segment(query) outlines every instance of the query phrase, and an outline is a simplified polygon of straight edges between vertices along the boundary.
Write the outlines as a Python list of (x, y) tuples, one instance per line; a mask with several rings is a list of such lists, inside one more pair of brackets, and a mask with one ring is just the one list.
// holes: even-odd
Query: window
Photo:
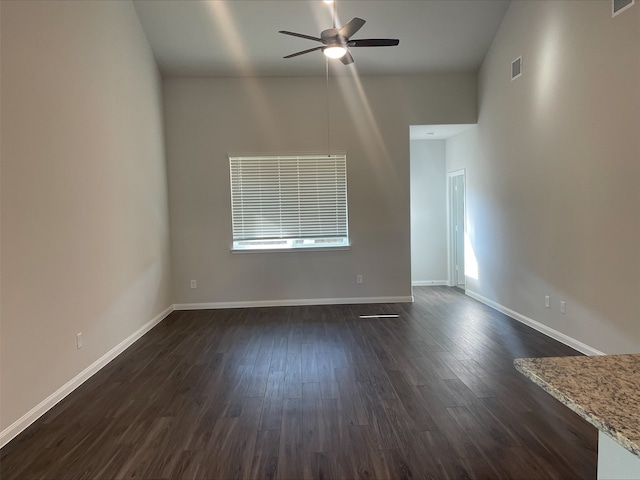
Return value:
[(349, 247), (348, 230), (346, 169), (346, 155), (305, 155), (297, 156), (230, 156), (233, 245), (234, 250), (320, 248)]

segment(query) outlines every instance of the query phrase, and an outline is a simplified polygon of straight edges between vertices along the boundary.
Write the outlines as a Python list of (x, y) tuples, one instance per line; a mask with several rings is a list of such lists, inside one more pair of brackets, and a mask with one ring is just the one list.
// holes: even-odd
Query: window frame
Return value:
[[(351, 240), (349, 236), (347, 152), (335, 152), (329, 155), (323, 153), (281, 154), (228, 154), (230, 180), (231, 220), (232, 237), (230, 250), (232, 254), (258, 253), (351, 250)], [(335, 215), (344, 216), (344, 223), (337, 219), (334, 224), (337, 230), (344, 230), (344, 235), (332, 235), (326, 231), (319, 235), (313, 236), (268, 236), (249, 238), (237, 238), (236, 221), (237, 203), (234, 198), (234, 192), (238, 190), (238, 186), (234, 186), (234, 174), (237, 179), (237, 165), (234, 172), (234, 162), (245, 160), (249, 162), (264, 161), (272, 161), (271, 169), (277, 163), (279, 173), (281, 166), (280, 162), (290, 162), (294, 160), (298, 162), (296, 177), (300, 178), (300, 160), (319, 162), (324, 157), (343, 163), (335, 169), (344, 168), (339, 174), (338, 180), (330, 186), (336, 190), (336, 194), (344, 197), (343, 206), (336, 206)], [(281, 190), (283, 184), (280, 177), (273, 185), (280, 192), (278, 196), (278, 204), (282, 209), (283, 201)], [(310, 183), (297, 180), (296, 187), (298, 192)], [(327, 205), (320, 201), (312, 205), (317, 208), (319, 216), (321, 205)], [(315, 176), (311, 175), (312, 181), (318, 182), (318, 171)], [(282, 222), (282, 217), (279, 226), (280, 230), (288, 224)], [(298, 193), (298, 213), (302, 204)], [(245, 208), (240, 201), (243, 216)], [(299, 219), (298, 228), (302, 228), (302, 223)], [(342, 180), (343, 187), (339, 185)]]

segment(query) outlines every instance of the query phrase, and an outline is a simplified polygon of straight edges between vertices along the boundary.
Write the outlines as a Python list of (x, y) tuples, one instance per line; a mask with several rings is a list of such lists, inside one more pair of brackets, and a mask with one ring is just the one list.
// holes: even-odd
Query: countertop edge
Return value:
[(585, 420), (597, 428), (631, 453), (640, 457), (640, 447), (622, 435), (612, 426), (606, 423), (593, 413), (588, 411), (573, 401), (553, 386), (527, 368), (526, 361), (530, 359), (514, 359), (513, 364), (516, 370), (548, 393), (567, 407), (576, 413)]

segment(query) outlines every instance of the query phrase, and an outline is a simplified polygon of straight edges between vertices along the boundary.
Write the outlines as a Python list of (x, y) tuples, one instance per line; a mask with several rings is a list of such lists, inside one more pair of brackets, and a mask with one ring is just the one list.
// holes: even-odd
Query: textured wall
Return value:
[(446, 157), (445, 140), (411, 140), (411, 254), (412, 282), (446, 282), (448, 278), (447, 253), (447, 214), (446, 191)]
[[(331, 82), (331, 148), (347, 152), (349, 220), (352, 247), (349, 251), (231, 254), (231, 224), (228, 153), (263, 153), (324, 152), (327, 148), (327, 132), (325, 80), (321, 78), (261, 78), (223, 79), (169, 78), (164, 81), (164, 92), (170, 201), (175, 303), (239, 302), (320, 299), (403, 297), (411, 295), (409, 174), (410, 166), (409, 125), (414, 124), (472, 123), (476, 117), (476, 76), (469, 74), (407, 77), (339, 77)], [(364, 275), (364, 284), (356, 285), (356, 274)], [(190, 279), (198, 280), (198, 289), (190, 289)]]
[[(468, 289), (606, 353), (640, 351), (640, 188), (640, 7), (636, 5), (617, 17), (611, 18), (611, 1), (512, 2), (482, 67), (479, 82), (478, 156), (468, 169), (468, 223), (471, 241), (478, 264), (478, 279), (468, 279)], [(523, 77), (510, 81), (510, 63), (522, 54)], [(544, 308), (544, 295), (551, 296), (551, 309)], [(567, 301), (567, 314), (560, 313), (560, 300)]]
[[(3, 430), (170, 305), (169, 234), (160, 77), (132, 4), (128, 2), (42, 2), (2, 1), (1, 6), (2, 35), (1, 256), (1, 430)], [(84, 334), (84, 348), (76, 349), (77, 332)]]

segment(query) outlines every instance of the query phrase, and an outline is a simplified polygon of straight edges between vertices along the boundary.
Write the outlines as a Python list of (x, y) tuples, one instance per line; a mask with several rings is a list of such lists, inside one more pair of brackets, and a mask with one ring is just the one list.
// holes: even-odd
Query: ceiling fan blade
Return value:
[(283, 57), (284, 58), (286, 59), (298, 56), (325, 48), (326, 47), (320, 46), (302, 51)]
[(356, 40), (351, 40), (346, 44), (350, 47), (373, 47), (392, 46), (396, 46), (400, 43), (398, 39), (360, 39)]
[(279, 33), (283, 34), (297, 37), (315, 41), (319, 42), (324, 43), (322, 39), (320, 38), (307, 35), (294, 32), (286, 31), (279, 31)]
[(350, 52), (347, 51), (345, 55), (344, 55), (340, 58), (341, 62), (345, 65), (348, 65), (354, 62), (353, 56), (352, 56)]
[(341, 28), (338, 33), (339, 35), (344, 37), (349, 38), (362, 28), (362, 26), (366, 23), (365, 20), (355, 17)]

